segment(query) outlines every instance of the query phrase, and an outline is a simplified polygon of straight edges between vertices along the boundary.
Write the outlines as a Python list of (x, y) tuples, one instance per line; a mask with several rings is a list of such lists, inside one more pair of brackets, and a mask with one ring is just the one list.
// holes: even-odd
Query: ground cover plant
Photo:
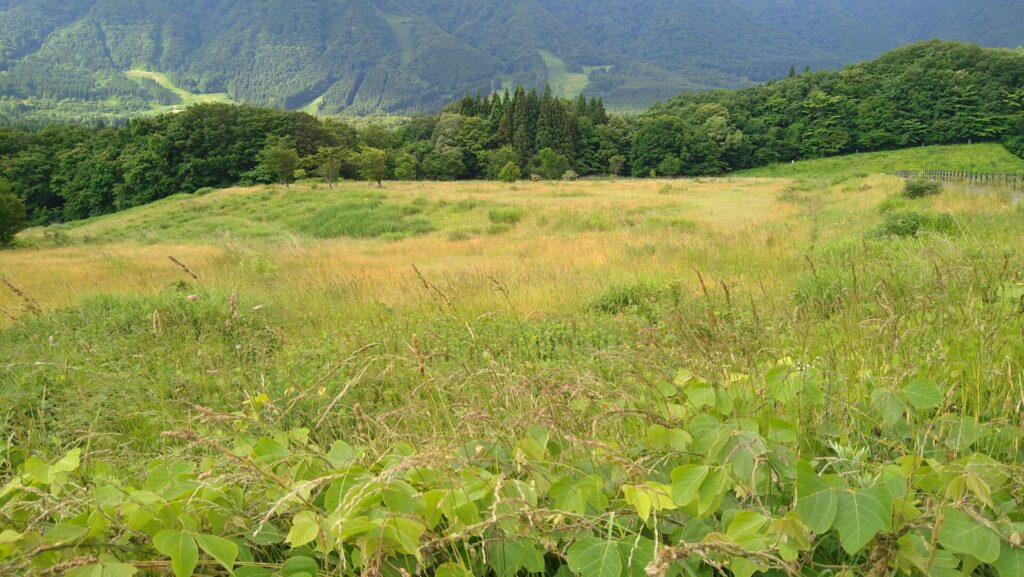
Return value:
[[(573, 182), (352, 184), (240, 188), (170, 198), (110, 216), (23, 232), (0, 265), (0, 574), (95, 576), (527, 575), (625, 577), (649, 575), (972, 575), (1016, 577), (1024, 571), (1023, 447), (1024, 213), (1008, 198), (949, 186), (942, 195), (906, 200), (899, 177), (802, 170), (800, 180), (755, 178)], [(892, 215), (922, 214), (912, 234), (880, 234)]]

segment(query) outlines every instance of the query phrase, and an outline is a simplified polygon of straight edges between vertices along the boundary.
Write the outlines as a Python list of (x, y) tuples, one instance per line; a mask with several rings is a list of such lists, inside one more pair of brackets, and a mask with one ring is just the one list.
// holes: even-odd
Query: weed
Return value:
[(488, 213), (488, 218), (493, 224), (510, 225), (518, 224), (523, 218), (524, 214), (524, 210), (520, 207), (500, 207), (491, 209)]
[(914, 237), (925, 231), (943, 234), (953, 233), (958, 229), (955, 221), (950, 214), (937, 214), (908, 210), (896, 210), (885, 213), (883, 223), (873, 232), (874, 236), (881, 237)]
[(914, 199), (941, 194), (943, 190), (943, 185), (940, 181), (927, 179), (912, 179), (905, 182), (902, 194), (907, 198)]
[(393, 239), (428, 233), (434, 230), (433, 223), (423, 218), (408, 218), (421, 212), (421, 206), (403, 206), (389, 205), (375, 200), (340, 204), (322, 209), (297, 227), (300, 232), (319, 238), (351, 237), (356, 238), (369, 238), (386, 237)]

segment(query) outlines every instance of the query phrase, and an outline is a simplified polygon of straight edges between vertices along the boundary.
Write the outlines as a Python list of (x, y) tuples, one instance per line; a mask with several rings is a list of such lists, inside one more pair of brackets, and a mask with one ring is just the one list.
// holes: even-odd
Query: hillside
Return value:
[(968, 145), (928, 146), (898, 150), (864, 153), (774, 165), (738, 172), (737, 176), (784, 178), (826, 178), (848, 176), (860, 174), (880, 174), (901, 171), (918, 171), (939, 170), (984, 173), (1013, 174), (1024, 174), (1024, 160), (1008, 152), (1005, 147), (997, 144), (976, 144)]
[[(890, 191), (898, 180), (878, 178), (899, 170), (942, 170), (1024, 174), (1024, 162), (997, 143), (926, 147), (843, 156), (777, 165), (737, 173), (733, 179), (705, 183), (689, 180), (619, 181), (516, 185), (523, 188), (519, 194), (508, 194), (503, 185), (495, 183), (391, 183), (383, 191), (350, 181), (331, 191), (316, 184), (298, 184), (290, 188), (252, 187), (222, 189), (200, 196), (180, 194), (115, 214), (46, 227), (37, 227), (22, 233), (22, 240), (31, 244), (177, 243), (215, 242), (223, 238), (278, 241), (290, 238), (318, 239), (343, 238), (362, 240), (380, 238), (395, 240), (424, 235), (470, 237), (503, 232), (488, 220), (492, 211), (506, 206), (495, 197), (506, 196), (518, 203), (527, 198), (530, 211), (547, 214), (555, 229), (569, 225), (560, 207), (593, 204), (590, 196), (618, 195), (613, 204), (646, 202), (646, 225), (672, 227), (672, 222), (709, 225), (764, 217), (777, 207), (771, 197), (780, 193), (790, 179), (829, 181), (861, 180)], [(588, 219), (574, 225), (598, 230), (620, 226), (623, 216), (614, 210), (594, 212)], [(670, 190), (661, 199), (643, 194), (657, 190)]]
[[(857, 2), (850, 0), (817, 0), (799, 5), (781, 0), (731, 0), (710, 3), (693, 0), (570, 0), (426, 0), (254, 0), (243, 3), (226, 0), (180, 0), (172, 5), (154, 0), (6, 0), (0, 3), (0, 105), (8, 116), (38, 120), (115, 118), (146, 113), (179, 103), (181, 94), (145, 76), (126, 77), (125, 72), (137, 69), (165, 75), (174, 86), (192, 94), (225, 94), (237, 102), (334, 114), (431, 111), (465, 94), (522, 84), (539, 87), (548, 82), (565, 87), (566, 97), (581, 89), (615, 107), (639, 108), (684, 90), (739, 86), (783, 76), (790, 67), (832, 68), (873, 56), (900, 44), (937, 36), (998, 46), (1024, 45), (1024, 7), (1010, 0)], [(570, 82), (557, 82), (567, 74), (579, 75)]]

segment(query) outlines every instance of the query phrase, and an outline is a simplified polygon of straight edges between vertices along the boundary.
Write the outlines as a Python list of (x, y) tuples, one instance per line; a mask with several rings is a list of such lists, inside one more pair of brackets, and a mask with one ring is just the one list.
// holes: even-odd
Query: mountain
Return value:
[(330, 114), (430, 111), (467, 93), (488, 92), (520, 83), (537, 87), (550, 82), (559, 94), (601, 96), (613, 108), (639, 108), (682, 91), (742, 86), (782, 76), (792, 67), (833, 68), (875, 56), (898, 45), (935, 36), (1009, 48), (1024, 44), (1024, 4), (1014, 0), (455, 0), (0, 0), (0, 111), (27, 118), (125, 116), (190, 102), (205, 94), (252, 104)]

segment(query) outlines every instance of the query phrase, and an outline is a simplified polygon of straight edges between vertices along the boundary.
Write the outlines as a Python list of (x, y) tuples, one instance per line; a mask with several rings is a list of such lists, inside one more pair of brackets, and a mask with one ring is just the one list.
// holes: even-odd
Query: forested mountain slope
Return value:
[(128, 78), (124, 72), (135, 69), (164, 73), (176, 86), (195, 93), (223, 93), (237, 102), (326, 113), (350, 113), (431, 111), (466, 94), (520, 84), (565, 86), (563, 97), (582, 90), (614, 107), (639, 108), (685, 90), (740, 86), (782, 76), (792, 67), (832, 68), (874, 56), (897, 45), (936, 36), (1008, 47), (1024, 45), (1024, 5), (1012, 0), (890, 0), (716, 0), (327, 0), (0, 0), (0, 102), (6, 114), (17, 117), (90, 119), (138, 114), (179, 101), (172, 88), (142, 77)]
[[(301, 112), (218, 103), (190, 106), (181, 113), (134, 119), (122, 125), (95, 127), (64, 123), (39, 130), (0, 128), (0, 193), (7, 183), (33, 223), (77, 220), (133, 207), (178, 193), (241, 184), (284, 182), (316, 175), (331, 183), (338, 178), (423, 180), (498, 179), (510, 181), (533, 176), (554, 180), (596, 175), (620, 175), (673, 177), (715, 175), (772, 164), (853, 153), (930, 145), (999, 142), (1024, 159), (1024, 51), (989, 49), (962, 43), (925, 41), (894, 50), (877, 59), (837, 70), (812, 72), (744, 89), (684, 93), (637, 116), (610, 115), (598, 98), (562, 99), (549, 90), (518, 89), (500, 94), (464, 97), (435, 115), (418, 115), (391, 128), (370, 122), (355, 128), (335, 117), (320, 118)], [(962, 163), (926, 168), (954, 170)]]

